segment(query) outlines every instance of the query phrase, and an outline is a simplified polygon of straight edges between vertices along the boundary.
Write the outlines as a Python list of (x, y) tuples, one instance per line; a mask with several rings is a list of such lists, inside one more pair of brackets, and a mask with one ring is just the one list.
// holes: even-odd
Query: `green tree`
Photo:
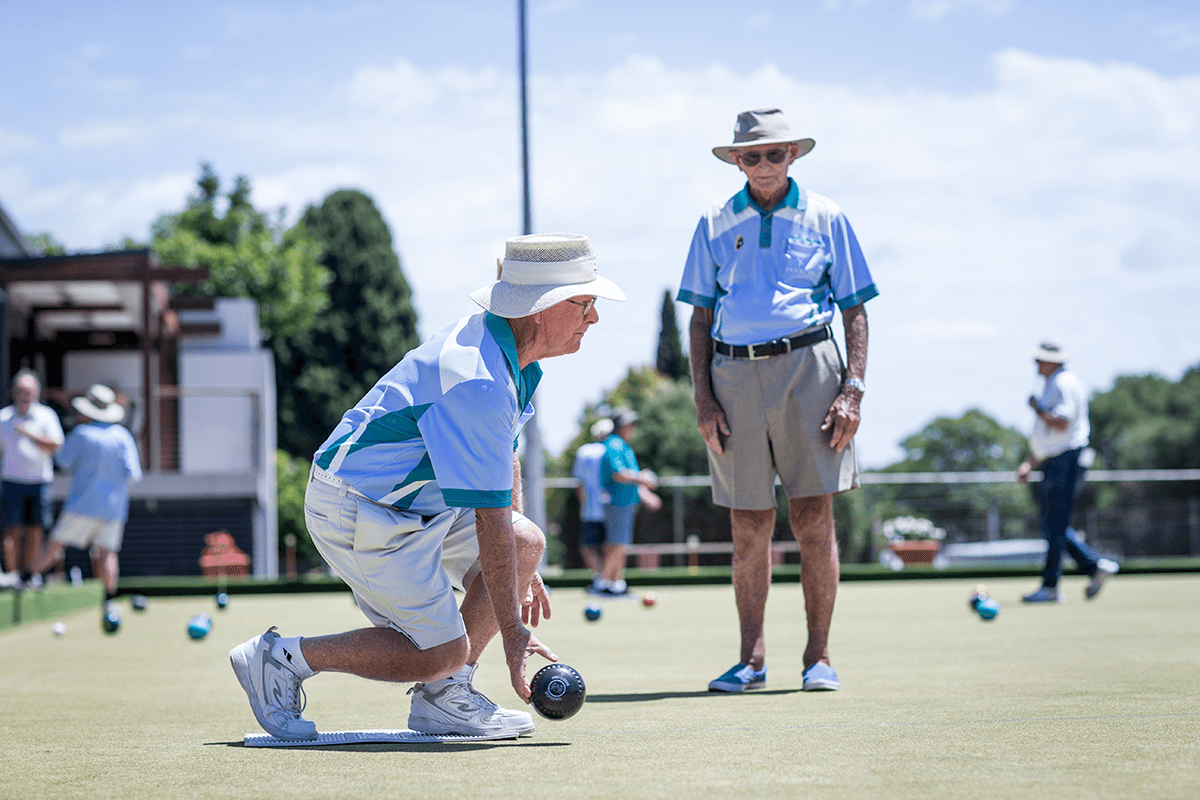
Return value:
[(210, 165), (204, 162), (198, 182), (198, 194), (188, 199), (185, 211), (161, 216), (152, 224), (152, 248), (162, 263), (180, 266), (208, 266), (210, 279), (197, 286), (179, 288), (180, 293), (216, 297), (247, 297), (257, 300), (260, 323), (272, 339), (290, 335), (311, 326), (329, 303), (325, 288), (329, 272), (318, 263), (318, 246), (301, 225), (288, 229), (284, 223), (285, 210), (280, 208), (274, 221), (251, 204), (251, 184), (245, 176), (236, 177), (234, 188), (223, 197), (228, 202), (223, 215), (218, 209), (221, 199), (220, 182)]
[[(866, 499), (878, 518), (886, 519), (902, 515), (924, 516), (946, 530), (950, 539), (981, 539), (989, 512), (999, 514), (1003, 536), (1018, 537), (1027, 535), (1027, 523), (1035, 508), (1028, 490), (1014, 483), (965, 483), (938, 485), (917, 484), (901, 485), (873, 485), (866, 488)], [(903, 459), (883, 469), (884, 473), (1014, 471), (1026, 453), (1027, 439), (1021, 432), (1004, 426), (980, 410), (972, 408), (959, 417), (939, 417), (899, 443), (905, 454)]]
[(680, 380), (690, 377), (690, 366), (683, 352), (680, 334), (676, 316), (675, 304), (668, 290), (664, 294), (661, 316), (660, 332), (657, 350), (656, 368), (659, 373), (673, 380)]
[(320, 205), (306, 208), (300, 223), (321, 247), (321, 263), (332, 276), (327, 288), (330, 303), (328, 310), (308, 326), (273, 341), (277, 364), (280, 447), (297, 456), (310, 457), (336, 426), (344, 412), (354, 404), (411, 349), (420, 343), (413, 297), (393, 245), (391, 231), (371, 198), (357, 190), (340, 190), (328, 195)]
[[(1200, 366), (1189, 368), (1176, 383), (1155, 374), (1119, 376), (1109, 390), (1094, 394), (1090, 401), (1091, 444), (1098, 452), (1097, 466), (1115, 469), (1193, 469), (1200, 466)], [(1194, 555), (1192, 539), (1195, 513), (1200, 493), (1195, 480), (1086, 484), (1076, 505), (1090, 507), (1089, 524), (1094, 526), (1096, 535), (1118, 545), (1124, 555)]]
[(53, 234), (47, 232), (37, 233), (26, 237), (26, 241), (35, 250), (46, 256), (50, 256), (67, 255), (67, 250), (65, 245), (56, 239)]

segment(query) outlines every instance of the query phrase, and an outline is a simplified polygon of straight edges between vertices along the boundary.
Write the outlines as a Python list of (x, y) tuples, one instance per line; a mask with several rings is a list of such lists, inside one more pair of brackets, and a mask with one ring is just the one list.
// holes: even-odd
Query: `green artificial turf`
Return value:
[[(830, 650), (844, 688), (835, 694), (800, 692), (804, 635), (802, 591), (797, 584), (775, 584), (767, 610), (768, 686), (742, 697), (707, 693), (706, 683), (737, 661), (736, 620), (730, 586), (654, 587), (659, 602), (650, 609), (633, 600), (607, 600), (598, 623), (583, 620), (588, 597), (574, 588), (554, 592), (555, 615), (537, 632), (588, 684), (588, 702), (577, 716), (561, 723), (539, 720), (536, 735), (513, 742), (260, 749), (242, 747), (243, 734), (260, 732), (226, 658), (228, 649), (275, 623), (285, 635), (329, 633), (364, 625), (348, 593), (234, 596), (224, 612), (209, 597), (155, 598), (141, 615), (123, 604), (123, 626), (114, 637), (102, 633), (96, 608), (64, 616), (66, 635), (53, 637), (50, 621), (27, 624), (0, 634), (0, 798), (461, 798), (1061, 797), (1198, 797), (1200, 786), (1200, 576), (1118, 576), (1093, 603), (1082, 600), (1083, 578), (1065, 579), (1066, 604), (1023, 607), (1018, 595), (1036, 587), (1029, 578), (988, 580), (988, 590), (1003, 605), (997, 620), (983, 623), (966, 605), (975, 581), (846, 582), (840, 587)], [(408, 714), (407, 688), (328, 673), (306, 682), (309, 717), (323, 730), (403, 728)], [(485, 654), (476, 685), (502, 704), (515, 704), (498, 645)], [(214, 616), (213, 632), (203, 641), (185, 635), (188, 617), (203, 610)]]

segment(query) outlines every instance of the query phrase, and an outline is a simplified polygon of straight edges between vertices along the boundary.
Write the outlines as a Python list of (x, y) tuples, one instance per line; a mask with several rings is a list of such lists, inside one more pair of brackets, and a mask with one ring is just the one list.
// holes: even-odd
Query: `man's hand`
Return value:
[(531, 691), (525, 675), (527, 659), (531, 655), (537, 653), (552, 662), (557, 662), (558, 657), (544, 645), (537, 640), (529, 630), (522, 625), (500, 630), (512, 685), (518, 696), (526, 703), (530, 702)]
[(1027, 460), (1021, 463), (1017, 469), (1016, 474), (1017, 481), (1021, 484), (1027, 484), (1029, 480), (1029, 476), (1032, 470), (1032, 464)]
[(708, 447), (718, 454), (722, 454), (724, 437), (728, 437), (731, 432), (723, 410), (714, 397), (711, 401), (697, 401), (697, 428)]
[(852, 440), (860, 424), (860, 415), (859, 406), (862, 394), (855, 389), (844, 387), (834, 401), (821, 426), (821, 431), (832, 431), (830, 443), (830, 447), (840, 453)]
[(536, 628), (543, 617), (547, 619), (551, 618), (551, 607), (550, 598), (545, 586), (539, 574), (535, 573), (522, 601), (521, 614), (522, 623)]

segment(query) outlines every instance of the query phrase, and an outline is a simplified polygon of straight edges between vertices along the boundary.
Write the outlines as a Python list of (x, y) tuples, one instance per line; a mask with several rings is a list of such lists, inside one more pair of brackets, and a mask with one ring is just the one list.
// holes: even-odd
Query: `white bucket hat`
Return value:
[(572, 297), (587, 295), (621, 301), (626, 299), (624, 292), (612, 282), (598, 275), (597, 261), (588, 237), (582, 234), (554, 233), (520, 236), (507, 240), (499, 280), (470, 294), (471, 299), (487, 311), (505, 318), (517, 318), (531, 315)]
[(799, 145), (799, 157), (806, 155), (815, 145), (815, 140), (811, 138), (792, 136), (787, 122), (781, 110), (777, 108), (763, 108), (743, 112), (738, 115), (734, 130), (734, 145), (713, 147), (713, 154), (726, 163), (736, 163), (730, 152), (735, 149), (768, 144), (795, 143)]
[(116, 396), (112, 389), (102, 384), (95, 384), (89, 388), (86, 396), (73, 398), (71, 402), (76, 411), (98, 422), (113, 423), (120, 422), (125, 416), (125, 408), (117, 401)]
[(1038, 348), (1034, 350), (1032, 355), (1035, 360), (1047, 363), (1065, 364), (1067, 358), (1067, 354), (1057, 343), (1050, 341), (1045, 341), (1040, 344)]

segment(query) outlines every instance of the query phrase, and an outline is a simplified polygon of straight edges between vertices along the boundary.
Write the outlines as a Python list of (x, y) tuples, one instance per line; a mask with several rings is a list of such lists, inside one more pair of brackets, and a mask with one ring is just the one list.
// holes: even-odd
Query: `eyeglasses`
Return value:
[(583, 315), (586, 316), (593, 308), (598, 298), (597, 297), (593, 297), (585, 302), (580, 302), (572, 299), (568, 299), (567, 302), (579, 306), (583, 308)]
[(736, 153), (736, 157), (741, 165), (748, 167), (753, 167), (759, 164), (761, 158), (764, 154), (771, 164), (782, 164), (789, 153), (789, 148), (782, 147), (780, 148), (774, 148), (765, 152), (750, 150)]

